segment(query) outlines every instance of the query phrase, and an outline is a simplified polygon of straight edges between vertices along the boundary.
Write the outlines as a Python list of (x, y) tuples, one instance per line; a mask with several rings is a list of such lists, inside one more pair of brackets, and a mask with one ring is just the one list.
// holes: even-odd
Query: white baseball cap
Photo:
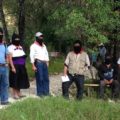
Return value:
[(38, 32), (34, 35), (37, 37), (39, 37), (43, 35), (41, 32)]
[(100, 43), (99, 46), (104, 46), (104, 44), (102, 43)]

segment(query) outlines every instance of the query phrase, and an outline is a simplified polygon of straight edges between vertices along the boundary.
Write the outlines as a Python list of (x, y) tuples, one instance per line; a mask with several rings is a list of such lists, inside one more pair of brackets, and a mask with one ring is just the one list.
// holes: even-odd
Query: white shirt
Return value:
[(120, 57), (117, 62), (117, 64), (120, 64)]
[(19, 57), (25, 55), (25, 51), (24, 53), (22, 46), (16, 47), (15, 45), (11, 44), (12, 45), (8, 46), (8, 51), (11, 55), (12, 53), (12, 57)]
[(41, 46), (35, 42), (36, 43), (33, 43), (30, 47), (30, 57), (31, 63), (34, 63), (35, 62), (35, 58), (36, 59), (44, 61), (49, 61), (49, 58), (47, 49), (44, 43), (43, 46)]

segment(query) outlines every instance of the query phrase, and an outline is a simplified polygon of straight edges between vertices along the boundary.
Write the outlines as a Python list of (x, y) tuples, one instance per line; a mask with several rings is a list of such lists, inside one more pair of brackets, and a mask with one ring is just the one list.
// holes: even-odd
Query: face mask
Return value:
[(44, 40), (37, 37), (36, 40), (42, 47), (42, 45), (43, 41)]
[(18, 46), (20, 45), (20, 41), (13, 41), (13, 45)]
[(80, 53), (81, 47), (79, 46), (74, 46), (74, 51), (76, 54)]
[(3, 40), (1, 39), (3, 39), (3, 35), (0, 35), (0, 42), (1, 44)]

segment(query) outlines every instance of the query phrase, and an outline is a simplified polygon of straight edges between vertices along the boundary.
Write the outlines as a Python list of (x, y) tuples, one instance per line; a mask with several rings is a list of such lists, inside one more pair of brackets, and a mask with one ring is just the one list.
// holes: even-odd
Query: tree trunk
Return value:
[(25, 37), (25, 5), (24, 4), (25, 0), (19, 0), (19, 16), (18, 29), (21, 40), (21, 44), (23, 45)]
[(5, 40), (8, 42), (10, 42), (9, 36), (6, 23), (5, 18), (4, 12), (3, 9), (3, 0), (0, 0), (0, 18), (2, 22), (4, 32), (5, 36)]

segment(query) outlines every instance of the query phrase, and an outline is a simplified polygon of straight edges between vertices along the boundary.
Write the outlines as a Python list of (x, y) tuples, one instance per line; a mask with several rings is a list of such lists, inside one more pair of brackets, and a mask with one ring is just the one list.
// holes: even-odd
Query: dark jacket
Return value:
[(105, 80), (103, 79), (110, 80), (112, 79), (115, 80), (117, 79), (117, 67), (112, 65), (108, 68), (106, 65), (107, 64), (104, 64), (100, 66), (98, 70), (98, 74), (100, 78), (100, 80)]

